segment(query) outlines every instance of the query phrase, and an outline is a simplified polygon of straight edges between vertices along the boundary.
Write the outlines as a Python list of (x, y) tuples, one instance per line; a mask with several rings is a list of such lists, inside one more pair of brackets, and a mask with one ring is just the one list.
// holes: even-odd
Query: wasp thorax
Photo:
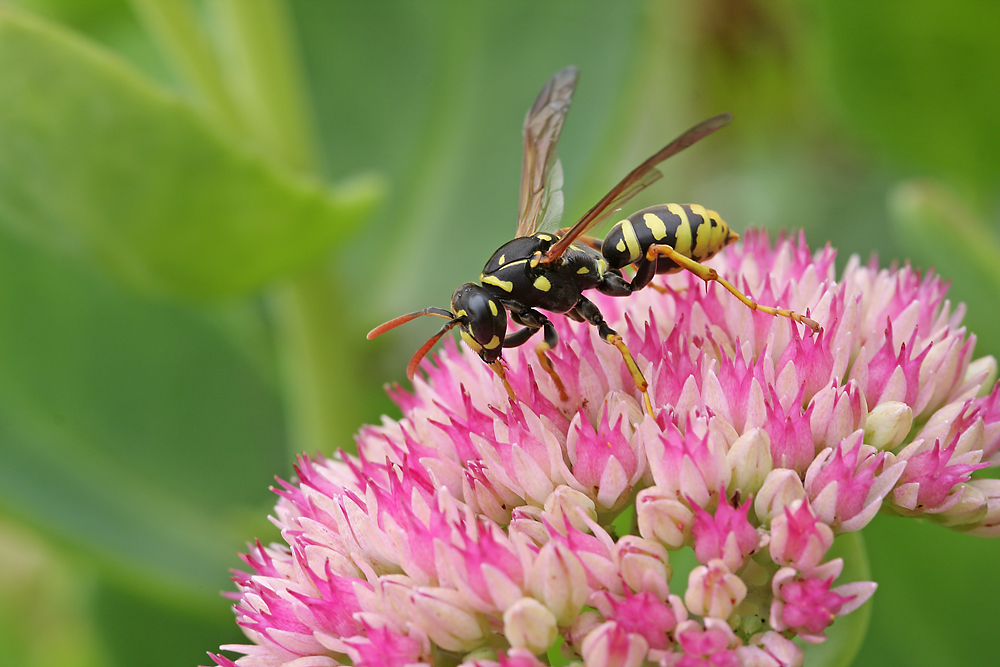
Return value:
[(456, 290), (452, 298), (452, 309), (455, 318), (461, 320), (460, 333), (467, 345), (479, 354), (484, 361), (491, 363), (500, 357), (507, 326), (507, 313), (503, 307), (485, 288), (473, 283), (465, 283)]

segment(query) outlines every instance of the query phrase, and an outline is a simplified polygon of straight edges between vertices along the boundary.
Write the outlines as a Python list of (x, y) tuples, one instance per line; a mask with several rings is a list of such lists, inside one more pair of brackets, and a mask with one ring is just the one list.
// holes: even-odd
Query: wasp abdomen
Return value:
[[(698, 262), (708, 259), (728, 244), (738, 240), (738, 235), (732, 231), (718, 213), (696, 204), (666, 204), (645, 208), (616, 223), (603, 242), (602, 253), (612, 267), (618, 269), (642, 260), (651, 245), (665, 245), (674, 248), (677, 252)], [(681, 267), (666, 257), (658, 257), (656, 273), (668, 273), (679, 271)]]

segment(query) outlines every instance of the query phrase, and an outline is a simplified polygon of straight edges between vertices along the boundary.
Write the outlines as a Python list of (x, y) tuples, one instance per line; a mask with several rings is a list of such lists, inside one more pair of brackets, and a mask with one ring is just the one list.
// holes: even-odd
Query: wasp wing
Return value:
[(731, 114), (726, 113), (711, 118), (689, 129), (634, 169), (589, 210), (557, 243), (550, 248), (541, 263), (550, 263), (559, 258), (572, 242), (609, 216), (639, 192), (663, 176), (655, 167), (660, 163), (690, 146), (728, 124), (732, 119)]
[(545, 84), (525, 118), (523, 127), (524, 147), (516, 237), (528, 236), (537, 230), (539, 221), (545, 217), (546, 203), (554, 203), (554, 198), (546, 198), (545, 194), (553, 165), (557, 164), (555, 153), (556, 144), (571, 103), (579, 73), (575, 67), (567, 67), (553, 75)]
[(556, 159), (549, 170), (549, 174), (546, 180), (540, 212), (541, 221), (537, 223), (535, 231), (544, 231), (555, 232), (558, 228), (564, 211), (563, 176), (561, 161)]

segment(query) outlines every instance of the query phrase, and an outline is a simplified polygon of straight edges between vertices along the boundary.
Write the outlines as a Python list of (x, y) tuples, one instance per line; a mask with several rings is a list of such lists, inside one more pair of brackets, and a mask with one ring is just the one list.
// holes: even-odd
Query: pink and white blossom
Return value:
[[(683, 273), (665, 277), (627, 299), (592, 296), (610, 323), (621, 332), (647, 381), (653, 410), (649, 413), (618, 353), (586, 325), (554, 317), (561, 343), (549, 355), (566, 389), (564, 400), (529, 345), (506, 351), (507, 376), (517, 401), (472, 351), (448, 343), (409, 391), (390, 389), (403, 415), (360, 430), (357, 453), (298, 459), (294, 481), (280, 483), (274, 517), (283, 543), (250, 546), (246, 573), (236, 573), (235, 615), (250, 644), (222, 647), (242, 657), (212, 656), (217, 664), (245, 667), (442, 664), (538, 667), (555, 644), (570, 659), (589, 665), (802, 666), (805, 655), (791, 637), (822, 643), (828, 626), (872, 597), (875, 582), (838, 583), (844, 563), (827, 557), (834, 535), (860, 530), (878, 510), (926, 518), (956, 530), (984, 536), (1000, 536), (1000, 484), (973, 475), (1000, 458), (1000, 399), (994, 359), (973, 359), (975, 340), (961, 325), (964, 307), (951, 307), (943, 281), (910, 268), (886, 269), (851, 258), (838, 279), (832, 248), (811, 253), (801, 238), (770, 243), (763, 234), (751, 234), (713, 260), (713, 266), (756, 300), (806, 313), (824, 328), (811, 336), (795, 323), (750, 310), (720, 287)], [(673, 554), (691, 548), (700, 564), (685, 581), (674, 578)]]

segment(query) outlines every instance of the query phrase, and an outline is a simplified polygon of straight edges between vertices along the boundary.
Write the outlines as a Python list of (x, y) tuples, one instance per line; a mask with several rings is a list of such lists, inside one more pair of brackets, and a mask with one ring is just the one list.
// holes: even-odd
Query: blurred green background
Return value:
[[(805, 229), (810, 244), (837, 246), (841, 265), (851, 253), (935, 268), (952, 281), (952, 301), (965, 301), (980, 355), (1000, 352), (997, 178), (1000, 171), (1000, 3), (979, 1), (744, 0), (584, 2), (338, 2), (318, 0), (25, 0), (0, 3), (0, 665), (68, 667), (205, 664), (205, 651), (242, 640), (222, 591), (246, 541), (277, 537), (268, 520), (273, 476), (289, 477), (294, 454), (350, 448), (356, 427), (397, 411), (383, 395), (382, 384), (401, 380), (406, 359), (434, 325), (418, 321), (372, 344), (363, 337), (368, 328), (403, 311), (447, 303), (454, 286), (476, 276), (487, 256), (512, 234), (515, 223), (523, 115), (546, 78), (568, 63), (581, 68), (581, 82), (561, 142), (568, 218), (581, 213), (624, 173), (685, 128), (722, 110), (735, 113), (733, 126), (663, 166), (666, 178), (634, 202), (696, 201), (718, 210), (734, 228)], [(977, 665), (997, 650), (994, 609), (1000, 593), (1000, 544), (913, 521), (880, 517), (865, 531), (876, 592), (869, 631), (855, 665)]]

